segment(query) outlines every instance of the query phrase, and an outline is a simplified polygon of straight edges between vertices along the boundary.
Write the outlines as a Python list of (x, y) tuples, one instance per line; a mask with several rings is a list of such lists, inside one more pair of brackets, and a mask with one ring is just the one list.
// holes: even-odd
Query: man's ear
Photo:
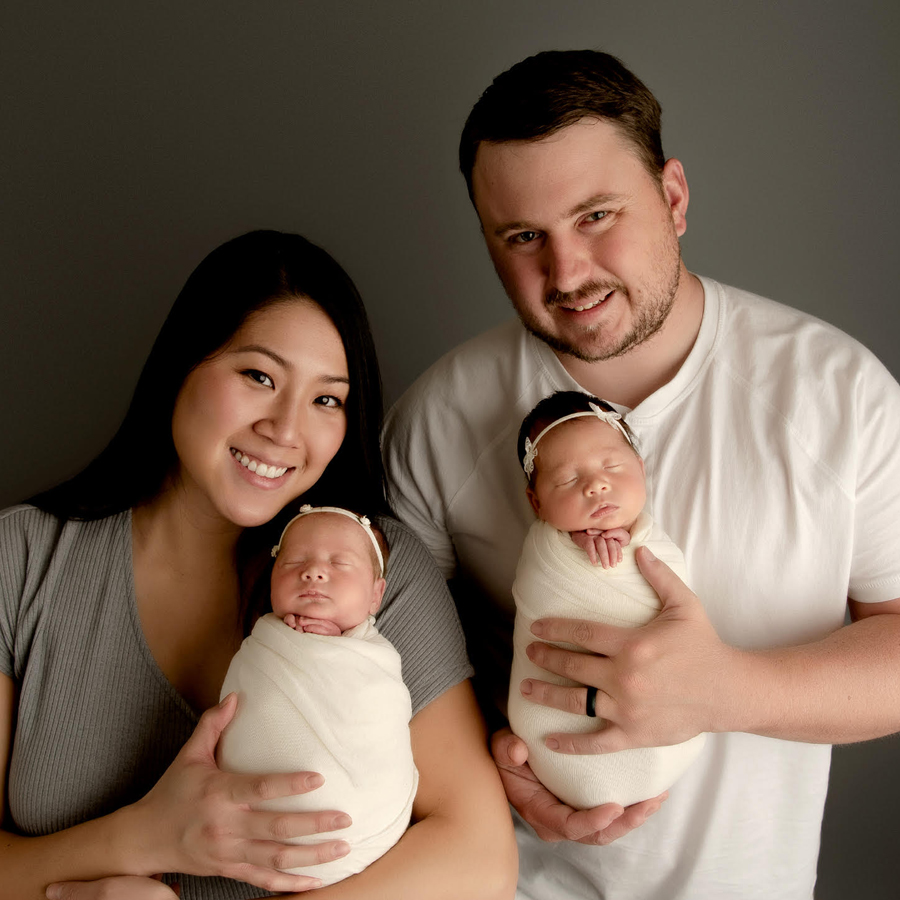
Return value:
[(689, 200), (689, 191), (683, 167), (679, 160), (672, 158), (665, 162), (661, 175), (661, 184), (663, 195), (671, 212), (676, 233), (680, 238), (685, 232), (687, 227), (686, 216)]
[(372, 616), (377, 612), (381, 605), (386, 585), (386, 581), (382, 576), (374, 582), (373, 588), (372, 601), (369, 612)]
[(529, 485), (526, 490), (526, 494), (532, 508), (536, 515), (540, 516), (540, 502), (533, 488)]

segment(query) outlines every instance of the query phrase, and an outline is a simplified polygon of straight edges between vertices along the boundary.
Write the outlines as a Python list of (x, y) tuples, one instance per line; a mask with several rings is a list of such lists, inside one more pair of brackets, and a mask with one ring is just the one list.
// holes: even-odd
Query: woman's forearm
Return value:
[(132, 827), (127, 823), (128, 814), (124, 809), (111, 814), (50, 835), (35, 837), (25, 837), (6, 831), (0, 832), (0, 870), (3, 874), (3, 895), (18, 900), (43, 900), (47, 884), (63, 880), (91, 880), (119, 874), (154, 874), (140, 871), (140, 854)]

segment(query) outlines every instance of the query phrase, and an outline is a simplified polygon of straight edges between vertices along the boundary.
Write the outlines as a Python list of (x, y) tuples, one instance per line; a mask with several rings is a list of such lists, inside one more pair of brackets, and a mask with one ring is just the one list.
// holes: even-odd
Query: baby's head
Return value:
[(380, 607), (385, 587), (384, 572), (388, 554), (387, 544), (381, 531), (366, 518), (336, 507), (305, 507), (283, 530), (279, 545), (271, 551), (276, 558), (271, 577), (271, 601), (273, 612), (283, 619), (290, 614), (334, 623), (342, 632), (362, 623)]
[(605, 401), (577, 391), (560, 391), (541, 401), (523, 421), (518, 437), (518, 455), (528, 480), (527, 495), (537, 516), (562, 531), (605, 530), (616, 528), (631, 529), (647, 498), (643, 463), (635, 448), (634, 437), (617, 412)]

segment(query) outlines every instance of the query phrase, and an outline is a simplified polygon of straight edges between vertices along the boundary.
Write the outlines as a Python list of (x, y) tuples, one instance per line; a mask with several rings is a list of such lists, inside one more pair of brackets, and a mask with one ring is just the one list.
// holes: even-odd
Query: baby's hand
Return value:
[(596, 565), (599, 561), (604, 569), (616, 567), (623, 557), (622, 548), (630, 543), (631, 536), (627, 529), (621, 528), (616, 528), (603, 531), (596, 529), (590, 529), (570, 533), (573, 542), (587, 553), (592, 565)]
[(318, 619), (300, 615), (291, 614), (287, 614), (283, 620), (285, 624), (299, 632), (313, 633), (326, 636), (338, 636), (342, 633), (340, 628), (333, 621), (322, 619)]

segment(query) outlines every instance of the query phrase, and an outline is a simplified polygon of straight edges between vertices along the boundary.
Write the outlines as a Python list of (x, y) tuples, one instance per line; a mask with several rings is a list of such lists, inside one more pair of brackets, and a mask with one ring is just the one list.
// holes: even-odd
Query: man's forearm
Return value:
[(763, 651), (736, 651), (734, 669), (728, 677), (728, 698), (722, 701), (721, 721), (715, 724), (718, 731), (742, 731), (791, 740), (820, 743), (849, 743), (877, 738), (900, 730), (900, 615), (886, 613), (870, 616), (840, 629), (819, 641), (801, 646)]

